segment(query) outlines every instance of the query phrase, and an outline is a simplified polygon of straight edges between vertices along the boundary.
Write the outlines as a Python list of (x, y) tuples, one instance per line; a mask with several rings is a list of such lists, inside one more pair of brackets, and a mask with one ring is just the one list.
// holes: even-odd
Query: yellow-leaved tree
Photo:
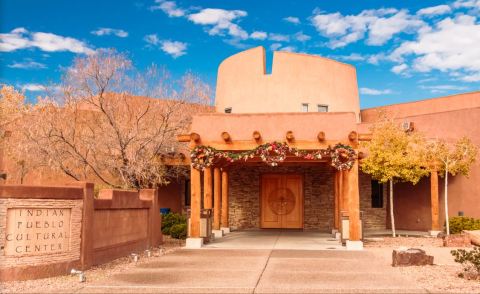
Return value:
[(445, 177), (444, 188), (444, 193), (445, 199), (444, 203), (445, 207), (446, 233), (450, 235), (448, 204), (448, 176), (450, 173), (453, 177), (458, 174), (468, 176), (470, 170), (474, 162), (475, 162), (478, 151), (478, 147), (467, 137), (462, 137), (454, 143), (450, 143), (442, 139), (437, 139), (430, 142), (426, 145), (426, 163), (435, 166), (440, 175)]
[(380, 114), (381, 119), (372, 126), (372, 140), (362, 144), (367, 151), (367, 157), (361, 161), (361, 168), (363, 172), (370, 175), (374, 179), (382, 183), (389, 183), (389, 195), (392, 236), (396, 237), (394, 214), (394, 195), (393, 191), (394, 183), (399, 182), (408, 182), (415, 184), (424, 176), (429, 173), (423, 166), (421, 152), (424, 142), (424, 138), (419, 134), (413, 131), (408, 132), (404, 131), (398, 123), (391, 119), (387, 118), (386, 114)]

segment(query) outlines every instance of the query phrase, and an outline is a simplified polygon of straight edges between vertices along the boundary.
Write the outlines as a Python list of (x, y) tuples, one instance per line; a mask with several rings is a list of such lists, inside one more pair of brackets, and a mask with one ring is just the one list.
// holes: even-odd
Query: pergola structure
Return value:
[[(363, 156), (359, 149), (359, 141), (370, 140), (371, 134), (357, 134), (357, 124), (353, 113), (306, 113), (264, 114), (204, 114), (194, 117), (190, 133), (178, 136), (178, 141), (189, 143), (191, 154), (191, 202), (190, 229), (187, 245), (191, 247), (200, 247), (203, 242), (201, 235), (201, 209), (213, 209), (213, 230), (222, 230), (229, 233), (229, 172), (234, 166), (264, 163), (274, 166), (278, 164), (286, 165), (331, 164), (335, 170), (334, 180), (334, 214), (333, 225), (334, 229), (342, 232), (342, 217), (348, 217), (349, 234), (347, 244), (355, 244), (352, 248), (361, 244), (361, 230), (359, 188), (359, 174), (358, 161)], [(432, 176), (432, 230), (438, 229), (438, 182), (435, 190), (435, 177)], [(283, 148), (285, 153), (272, 152), (272, 144), (274, 148)]]

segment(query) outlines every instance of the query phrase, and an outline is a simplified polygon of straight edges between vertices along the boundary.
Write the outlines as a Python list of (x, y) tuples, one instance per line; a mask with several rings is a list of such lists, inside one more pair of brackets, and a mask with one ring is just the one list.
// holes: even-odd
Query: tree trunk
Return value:
[(445, 209), (446, 227), (446, 234), (449, 235), (450, 235), (449, 221), (448, 202), (448, 165), (447, 168), (445, 170), (445, 180), (444, 193), (445, 197), (444, 201), (445, 205)]
[(390, 197), (390, 216), (391, 220), (392, 236), (395, 237), (396, 237), (395, 223), (394, 218), (393, 200), (393, 180), (390, 180), (390, 187), (389, 191)]

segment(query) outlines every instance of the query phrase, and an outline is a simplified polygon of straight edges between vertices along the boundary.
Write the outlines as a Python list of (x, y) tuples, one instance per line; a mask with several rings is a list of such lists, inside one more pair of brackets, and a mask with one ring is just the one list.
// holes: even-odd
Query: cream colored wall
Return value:
[(238, 53), (224, 60), (219, 67), (218, 73), (215, 104), (217, 112), (224, 112), (225, 107), (232, 107), (232, 113), (261, 113), (284, 112), (301, 112), (303, 103), (309, 103), (309, 112), (317, 112), (317, 104), (325, 104), (329, 106), (329, 112), (355, 112), (358, 119), (359, 115), (359, 100), (356, 73), (354, 66), (345, 64), (332, 60), (316, 56), (286, 52), (274, 52), (272, 70), (271, 74), (265, 74), (265, 49), (261, 46)]

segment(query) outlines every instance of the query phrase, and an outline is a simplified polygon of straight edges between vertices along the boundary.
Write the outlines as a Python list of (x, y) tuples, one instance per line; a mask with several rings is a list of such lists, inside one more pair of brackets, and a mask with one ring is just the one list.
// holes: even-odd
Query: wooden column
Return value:
[(438, 177), (438, 173), (435, 169), (434, 171), (431, 171), (430, 181), (431, 191), (431, 215), (432, 219), (431, 230), (434, 231), (440, 231), (439, 216), (439, 196)]
[(360, 209), (359, 204), (359, 193), (358, 170), (358, 160), (356, 160), (353, 166), (349, 171), (345, 171), (347, 181), (345, 183), (345, 187), (344, 196), (348, 198), (348, 206), (347, 206), (349, 217), (349, 240), (353, 241), (357, 241), (361, 239)]
[(214, 168), (214, 208), (213, 229), (215, 230), (219, 230), (220, 228), (221, 202), (221, 172), (219, 168)]
[(222, 188), (222, 197), (221, 204), (222, 202), (221, 217), (221, 227), (228, 228), (229, 226), (229, 218), (228, 213), (229, 215), (228, 206), (228, 175), (227, 171), (223, 170), (221, 174)]
[(203, 208), (206, 209), (212, 209), (212, 168), (208, 167), (204, 169), (204, 174), (203, 172), (204, 178), (204, 183)]
[(190, 228), (190, 237), (195, 238), (200, 238), (200, 224), (201, 202), (201, 172), (195, 168), (191, 167), (191, 205)]
[(340, 201), (339, 194), (339, 178), (340, 174), (339, 171), (336, 171), (334, 177), (334, 229), (339, 230), (339, 222), (340, 218), (339, 211), (340, 211), (339, 206), (339, 199)]

